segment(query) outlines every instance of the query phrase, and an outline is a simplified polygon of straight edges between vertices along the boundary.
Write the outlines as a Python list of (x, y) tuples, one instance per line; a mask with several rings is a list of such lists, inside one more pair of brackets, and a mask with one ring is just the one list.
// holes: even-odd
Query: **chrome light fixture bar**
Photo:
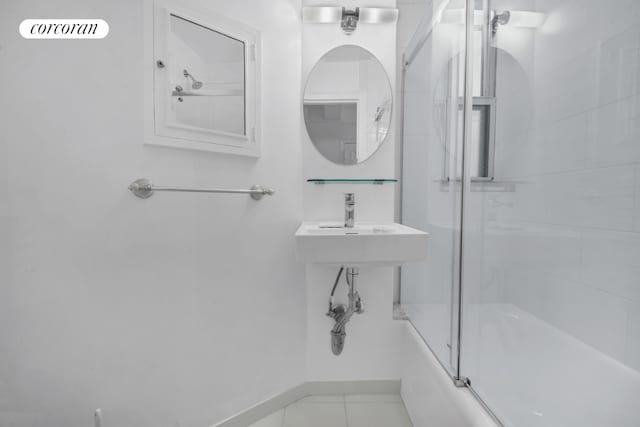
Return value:
[(396, 22), (398, 17), (398, 10), (391, 8), (378, 8), (358, 7), (353, 10), (349, 10), (344, 7), (336, 6), (322, 6), (320, 7), (304, 7), (302, 12), (303, 16), (303, 22), (307, 23), (330, 24), (340, 23), (340, 26), (346, 35), (350, 35), (356, 30), (358, 23), (369, 24), (383, 24)]

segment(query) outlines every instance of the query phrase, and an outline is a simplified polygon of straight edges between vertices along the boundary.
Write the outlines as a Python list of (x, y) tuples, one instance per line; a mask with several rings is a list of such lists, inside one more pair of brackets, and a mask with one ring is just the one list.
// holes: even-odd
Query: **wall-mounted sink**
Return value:
[(310, 263), (319, 263), (336, 264), (354, 267), (368, 265), (376, 265), (391, 266), (413, 261), (420, 261), (426, 257), (428, 233), (398, 223), (357, 223), (349, 229), (338, 223), (303, 222), (295, 234), (298, 260)]

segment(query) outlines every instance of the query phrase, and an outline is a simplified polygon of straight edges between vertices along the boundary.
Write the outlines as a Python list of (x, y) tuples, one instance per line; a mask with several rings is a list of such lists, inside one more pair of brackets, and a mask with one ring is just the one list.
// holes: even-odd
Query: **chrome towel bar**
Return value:
[(272, 195), (276, 192), (272, 189), (257, 185), (253, 185), (249, 190), (239, 189), (226, 189), (204, 188), (190, 188), (178, 187), (156, 186), (149, 179), (141, 178), (129, 185), (128, 189), (137, 197), (145, 199), (150, 197), (157, 191), (187, 192), (208, 193), (223, 193), (244, 194), (248, 194), (255, 200), (259, 200), (265, 195)]

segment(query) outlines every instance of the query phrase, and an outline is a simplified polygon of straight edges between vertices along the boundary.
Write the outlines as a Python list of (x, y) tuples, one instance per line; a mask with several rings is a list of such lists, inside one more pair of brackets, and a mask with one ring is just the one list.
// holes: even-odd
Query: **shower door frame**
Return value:
[[(454, 255), (452, 266), (454, 270), (451, 293), (451, 311), (450, 334), (452, 344), (449, 358), (452, 366), (453, 372), (447, 367), (433, 350), (425, 337), (418, 333), (456, 387), (468, 389), (474, 397), (499, 426), (506, 426), (473, 388), (470, 378), (461, 375), (463, 323), (464, 275), (464, 252), (465, 196), (470, 190), (471, 183), (465, 158), (467, 159), (472, 128), (473, 88), (473, 43), (475, 0), (465, 0), (465, 44), (464, 48), (465, 58), (463, 77), (464, 81), (463, 102), (462, 152), (458, 153), (461, 157), (461, 184), (459, 209), (455, 210), (457, 228), (455, 235)], [(439, 23), (439, 19), (451, 0), (443, 0), (443, 4), (437, 10), (425, 33), (410, 51), (405, 51), (402, 56), (402, 70), (401, 87), (400, 152), (404, 153), (405, 127), (405, 104), (404, 99), (406, 87), (407, 70), (413, 60), (431, 37), (433, 30)], [(399, 174), (403, 175), (403, 159), (401, 155)], [(400, 200), (404, 199), (404, 189), (401, 183), (400, 192)], [(398, 217), (402, 218), (402, 203), (400, 204)], [(455, 340), (455, 350), (453, 345)]]

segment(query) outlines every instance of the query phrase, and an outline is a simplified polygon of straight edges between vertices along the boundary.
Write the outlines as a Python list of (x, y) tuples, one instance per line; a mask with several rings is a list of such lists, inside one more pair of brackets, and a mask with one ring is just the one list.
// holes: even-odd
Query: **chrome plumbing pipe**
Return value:
[(354, 313), (360, 314), (364, 312), (364, 307), (360, 297), (356, 289), (356, 284), (358, 273), (358, 269), (353, 267), (346, 267), (346, 278), (349, 289), (348, 292), (348, 305), (341, 304), (330, 310), (329, 316), (335, 319), (336, 323), (331, 331), (331, 337), (332, 351), (334, 355), (340, 355), (343, 350), (346, 337), (346, 325), (352, 317)]

